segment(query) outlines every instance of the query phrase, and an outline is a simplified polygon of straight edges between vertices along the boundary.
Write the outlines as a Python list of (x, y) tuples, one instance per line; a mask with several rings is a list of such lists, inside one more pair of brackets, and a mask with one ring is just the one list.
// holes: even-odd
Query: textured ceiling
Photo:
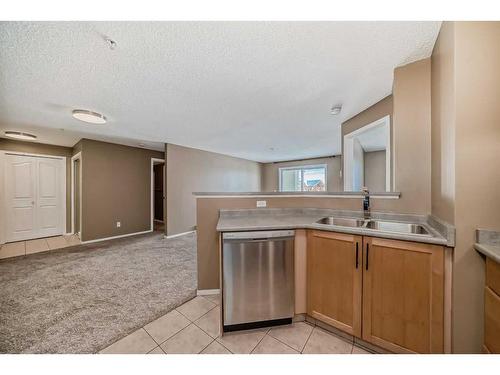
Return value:
[[(134, 145), (144, 141), (149, 148), (162, 149), (164, 141), (259, 161), (272, 161), (340, 154), (340, 123), (391, 93), (394, 67), (430, 56), (440, 26), (440, 22), (0, 22), (0, 128), (34, 131), (42, 142), (71, 146), (83, 136)], [(76, 107), (104, 113), (110, 121), (105, 125), (89, 125), (73, 119), (70, 112)], [(331, 105), (342, 102), (344, 108), (339, 116), (329, 114)], [(112, 51), (105, 40), (107, 35), (118, 43)]]

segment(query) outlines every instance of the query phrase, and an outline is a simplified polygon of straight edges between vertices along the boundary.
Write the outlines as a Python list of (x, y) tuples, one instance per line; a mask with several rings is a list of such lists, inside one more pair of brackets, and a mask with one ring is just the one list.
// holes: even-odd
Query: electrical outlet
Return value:
[(116, 222), (116, 227), (119, 228), (121, 227), (121, 222), (119, 221)]
[(265, 207), (267, 206), (267, 202), (265, 200), (263, 201), (257, 201), (256, 203), (256, 207)]

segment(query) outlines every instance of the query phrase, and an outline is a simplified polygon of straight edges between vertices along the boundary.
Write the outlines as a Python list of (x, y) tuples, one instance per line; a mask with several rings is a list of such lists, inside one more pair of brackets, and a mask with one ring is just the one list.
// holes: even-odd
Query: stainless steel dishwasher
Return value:
[(294, 312), (294, 230), (271, 231), (237, 232), (223, 233), (222, 266), (223, 332), (231, 331), (291, 323)]

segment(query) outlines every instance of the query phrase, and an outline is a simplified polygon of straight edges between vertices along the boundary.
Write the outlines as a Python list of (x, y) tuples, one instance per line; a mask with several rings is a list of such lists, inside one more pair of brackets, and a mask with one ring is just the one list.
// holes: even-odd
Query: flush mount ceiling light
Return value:
[(342, 106), (343, 105), (335, 105), (333, 106), (332, 106), (331, 110), (331, 114), (333, 115), (337, 115), (341, 112)]
[(87, 110), (76, 109), (72, 111), (72, 116), (76, 119), (89, 123), (96, 124), (102, 124), (106, 123), (107, 120), (105, 116), (99, 113)]
[(5, 131), (5, 136), (12, 138), (23, 140), (35, 140), (38, 138), (35, 135), (28, 133), (16, 131)]

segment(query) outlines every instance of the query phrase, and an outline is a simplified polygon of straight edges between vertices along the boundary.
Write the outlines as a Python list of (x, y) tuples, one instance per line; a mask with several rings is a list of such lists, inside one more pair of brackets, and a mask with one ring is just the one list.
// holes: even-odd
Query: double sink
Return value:
[(387, 232), (391, 232), (407, 234), (412, 234), (426, 236), (431, 236), (428, 230), (421, 224), (409, 223), (371, 219), (344, 218), (329, 216), (316, 221), (317, 224), (331, 225), (348, 227), (363, 228)]

